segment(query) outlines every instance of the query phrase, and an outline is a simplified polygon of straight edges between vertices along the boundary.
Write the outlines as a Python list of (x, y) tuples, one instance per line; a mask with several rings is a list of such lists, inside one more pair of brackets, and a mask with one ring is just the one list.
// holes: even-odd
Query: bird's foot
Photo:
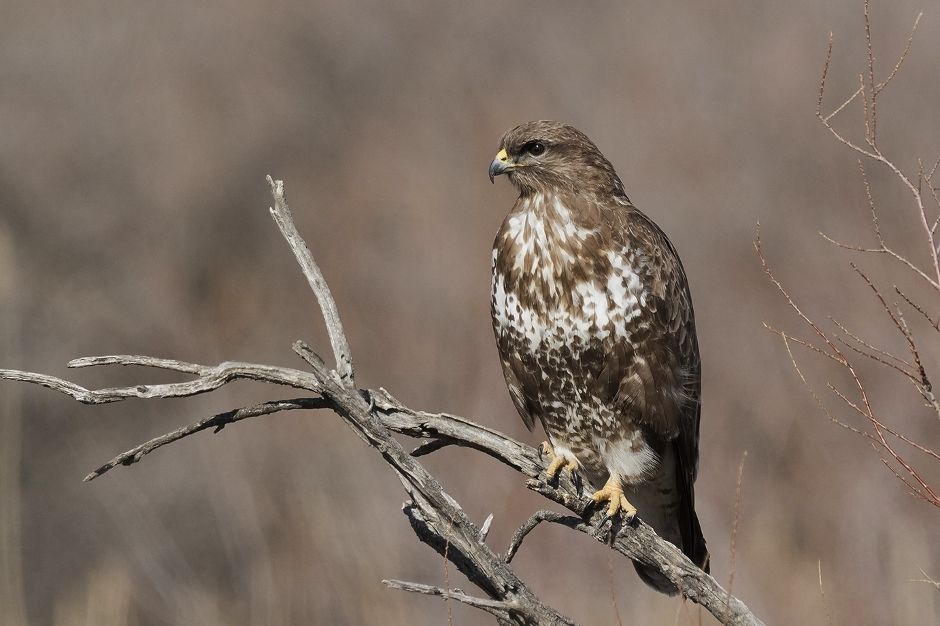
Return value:
[(624, 522), (629, 523), (634, 519), (637, 513), (637, 509), (626, 498), (622, 487), (620, 483), (619, 477), (612, 475), (603, 488), (592, 495), (592, 499), (594, 503), (608, 502), (608, 508), (606, 514), (608, 518), (612, 518), (620, 511)]
[(549, 467), (546, 470), (546, 474), (549, 480), (554, 479), (560, 471), (567, 470), (574, 478), (576, 470), (580, 469), (580, 464), (574, 455), (569, 450), (557, 451), (549, 441), (543, 441), (539, 447), (540, 453), (546, 454), (551, 460)]

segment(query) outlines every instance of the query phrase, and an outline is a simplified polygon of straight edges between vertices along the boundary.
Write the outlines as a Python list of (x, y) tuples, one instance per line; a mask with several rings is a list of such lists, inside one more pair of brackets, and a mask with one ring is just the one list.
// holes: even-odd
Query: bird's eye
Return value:
[(545, 152), (546, 148), (542, 142), (538, 141), (530, 141), (523, 146), (523, 151), (533, 156), (540, 156)]

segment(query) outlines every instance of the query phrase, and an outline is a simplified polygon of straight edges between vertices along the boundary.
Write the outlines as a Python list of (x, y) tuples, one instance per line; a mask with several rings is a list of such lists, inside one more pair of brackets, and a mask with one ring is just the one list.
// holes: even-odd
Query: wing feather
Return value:
[(647, 289), (646, 307), (632, 335), (628, 346), (615, 346), (609, 362), (613, 366), (624, 361), (623, 352), (632, 351), (629, 365), (623, 369), (619, 388), (614, 400), (630, 417), (668, 440), (674, 441), (679, 464), (685, 474), (683, 481), (691, 485), (697, 475), (701, 388), (701, 369), (692, 302), (686, 275), (676, 250), (663, 231), (642, 212), (630, 206), (620, 210), (611, 230), (611, 237), (621, 246), (642, 250), (647, 259), (644, 278)]
[[(537, 400), (533, 394), (526, 395), (526, 390), (532, 390), (533, 386), (522, 363), (501, 349), (501, 362), (503, 374), (512, 400), (516, 409), (529, 431), (534, 430), (536, 413), (535, 404)], [(528, 384), (523, 383), (518, 374), (521, 374), (523, 378)]]

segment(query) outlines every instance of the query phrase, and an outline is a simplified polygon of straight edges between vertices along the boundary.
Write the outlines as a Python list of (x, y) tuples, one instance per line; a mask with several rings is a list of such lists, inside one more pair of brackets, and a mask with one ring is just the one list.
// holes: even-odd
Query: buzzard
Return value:
[[(550, 121), (533, 121), (510, 130), (500, 139), (499, 151), (489, 168), (490, 179), (505, 173), (520, 195), (498, 231), (492, 255), (491, 313), (503, 372), (513, 403), (530, 431), (538, 420), (549, 438), (541, 446), (551, 459), (549, 479), (562, 470), (579, 471), (596, 490), (593, 501), (606, 504), (609, 517), (620, 513), (628, 522), (637, 514), (699, 566), (708, 567), (708, 551), (694, 508), (694, 483), (697, 472), (700, 413), (701, 369), (689, 285), (677, 252), (661, 229), (631, 203), (614, 168), (586, 135), (569, 125)], [(649, 585), (669, 595), (677, 591), (673, 584), (656, 570), (635, 562), (639, 575)]]

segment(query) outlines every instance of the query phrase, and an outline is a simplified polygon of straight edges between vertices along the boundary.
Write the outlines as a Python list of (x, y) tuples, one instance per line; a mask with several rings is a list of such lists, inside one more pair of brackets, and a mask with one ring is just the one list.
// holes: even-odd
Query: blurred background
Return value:
[[(759, 220), (769, 261), (810, 314), (822, 320), (832, 314), (882, 347), (903, 352), (904, 345), (847, 264), (853, 258), (880, 281), (920, 287), (885, 259), (850, 254), (823, 241), (817, 231), (868, 245), (874, 243), (855, 156), (833, 140), (813, 116), (829, 30), (836, 38), (827, 103), (834, 106), (853, 90), (866, 61), (860, 0), (684, 3), (446, 2), (25, 2), (4, 2), (0, 34), (0, 366), (53, 373), (92, 387), (174, 380), (158, 371), (121, 369), (67, 371), (64, 363), (78, 355), (147, 353), (208, 364), (237, 359), (300, 367), (290, 343), (301, 337), (329, 351), (316, 303), (268, 214), (267, 173), (285, 180), (295, 217), (337, 298), (363, 386), (384, 386), (411, 407), (460, 413), (534, 444), (511, 405), (498, 365), (488, 310), (490, 245), (515, 195), (506, 180), (491, 187), (485, 173), (503, 130), (529, 119), (564, 119), (587, 132), (616, 166), (633, 201), (664, 227), (683, 257), (692, 286), (704, 363), (704, 406), (697, 505), (718, 580), (727, 585), (737, 469), (746, 449), (732, 590), (772, 624), (923, 624), (940, 622), (940, 592), (916, 579), (940, 576), (939, 511), (907, 494), (864, 440), (828, 422), (797, 378), (779, 339), (761, 327), (763, 320), (799, 332), (798, 321), (763, 276), (751, 243)], [(404, 492), (381, 460), (329, 412), (287, 412), (192, 437), (85, 485), (80, 478), (113, 455), (158, 434), (222, 410), (293, 393), (242, 384), (199, 398), (86, 407), (46, 389), (2, 381), (0, 396), (0, 622), (19, 624), (490, 624), (487, 614), (384, 588), (382, 577), (475, 589), (415, 537), (400, 512)], [(629, 564), (583, 535), (548, 527), (536, 530), (515, 562), (517, 572), (548, 603), (585, 625), (699, 623), (700, 611), (642, 586)], [(908, 62), (879, 102), (881, 147), (911, 173), (940, 150), (936, 105), (940, 98), (940, 6), (901, 0), (872, 7), (877, 70), (883, 78), (902, 50), (917, 11), (926, 10)], [(526, 490), (521, 477), (477, 453), (447, 448), (426, 461), (477, 522), (495, 513), (489, 544), (502, 552), (518, 524), (547, 502)], [(895, 375), (865, 366), (862, 374), (885, 421), (935, 447), (937, 424)], [(887, 238), (921, 265), (927, 260), (911, 200), (885, 170), (869, 167)], [(810, 360), (807, 372), (821, 391), (845, 377)], [(845, 111), (839, 127), (860, 138), (861, 106)], [(938, 358), (925, 329), (914, 325), (931, 366)]]

